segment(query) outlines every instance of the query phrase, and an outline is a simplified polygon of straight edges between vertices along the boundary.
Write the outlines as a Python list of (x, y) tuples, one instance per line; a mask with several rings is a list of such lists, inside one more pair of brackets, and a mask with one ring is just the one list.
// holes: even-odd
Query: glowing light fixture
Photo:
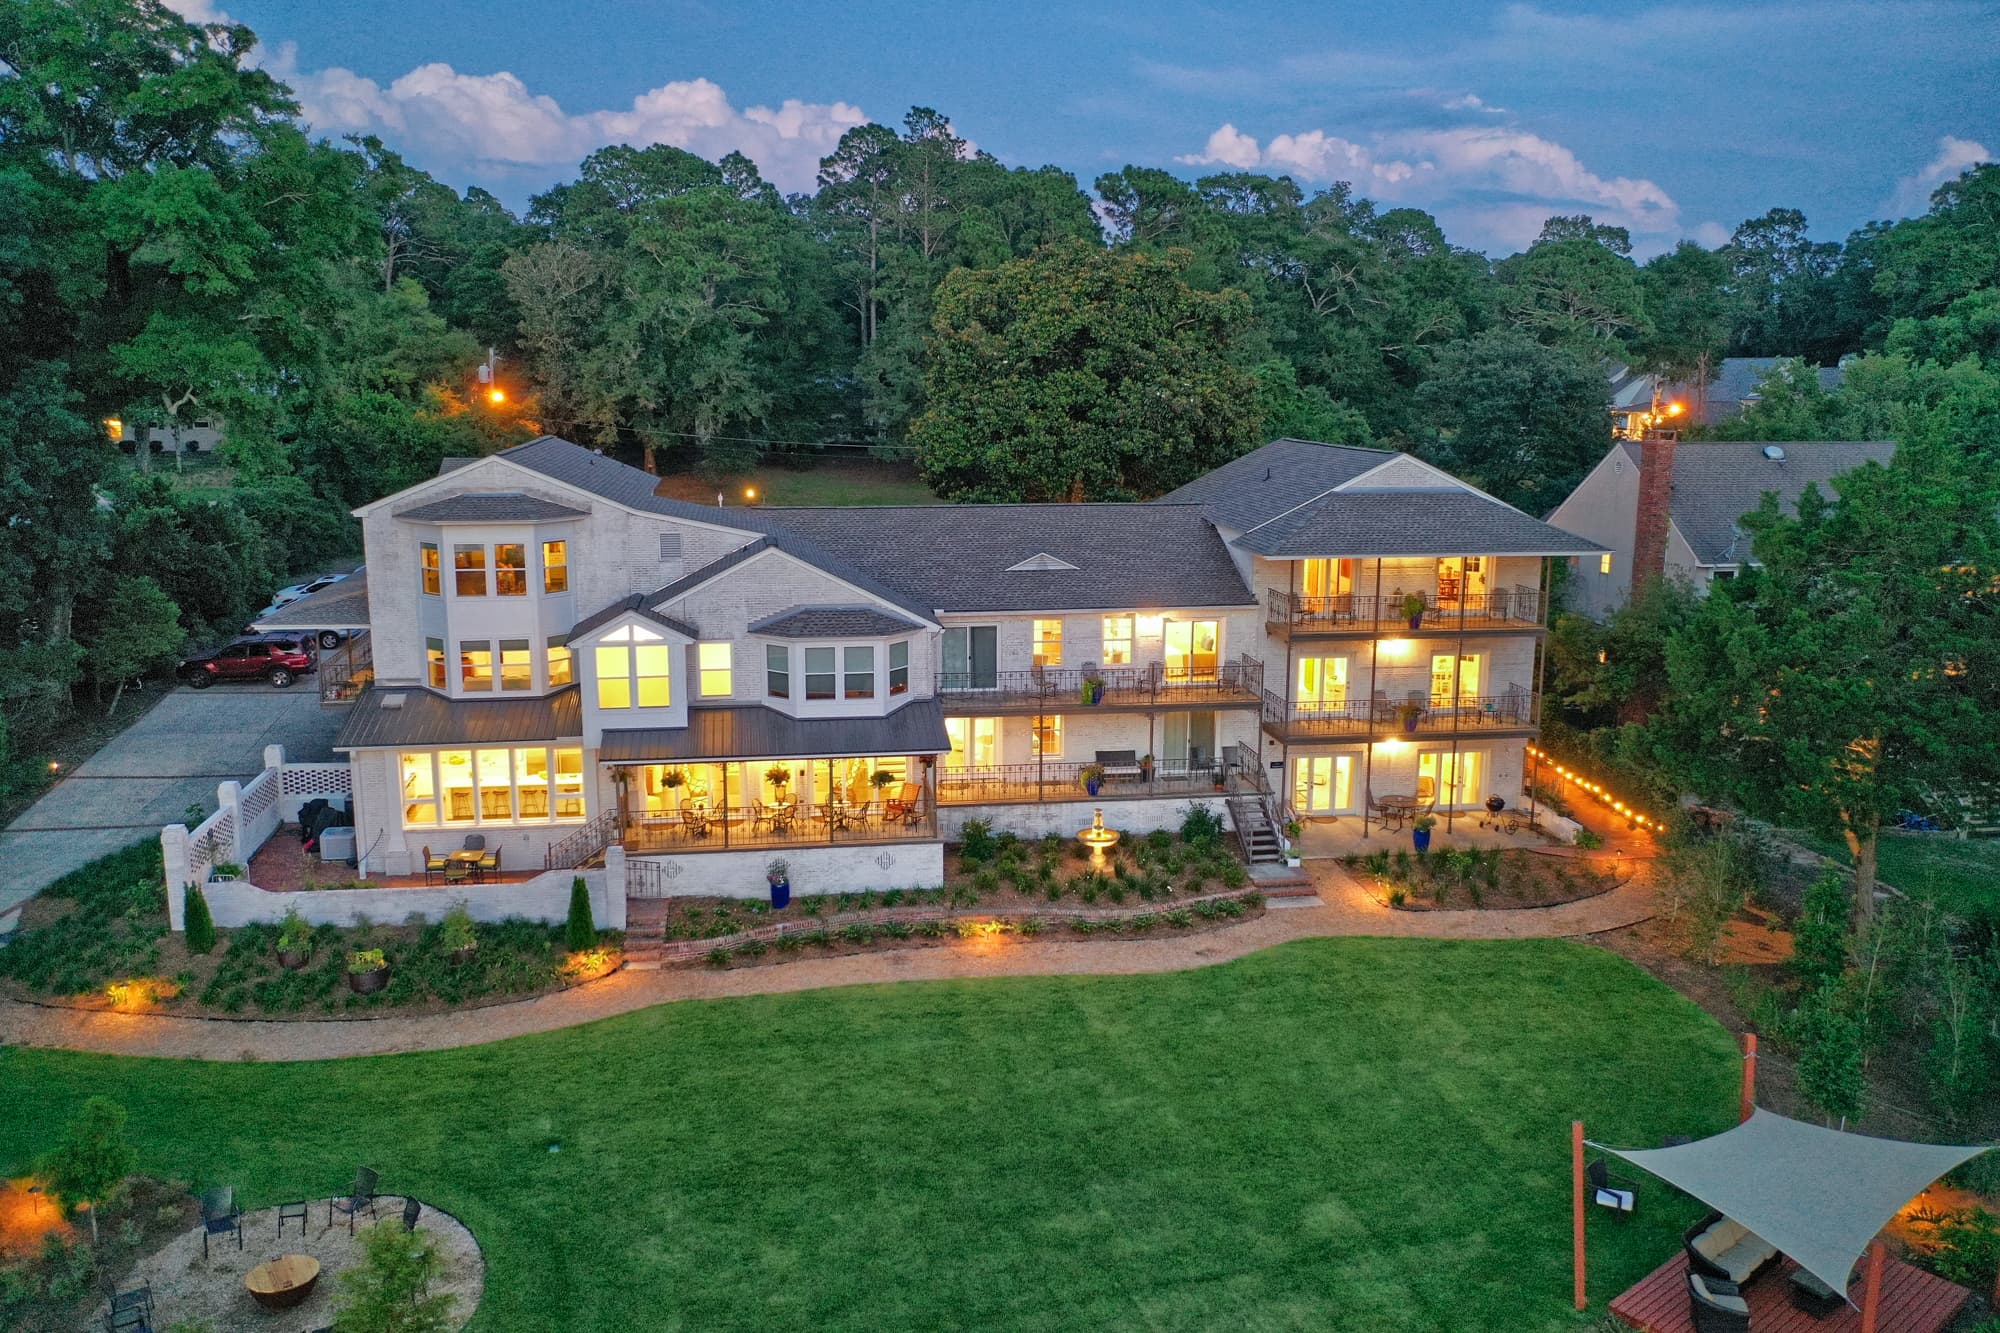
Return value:
[(496, 386), (489, 390), (487, 396), (490, 403), (497, 405), (505, 403), (507, 396), (503, 388)]

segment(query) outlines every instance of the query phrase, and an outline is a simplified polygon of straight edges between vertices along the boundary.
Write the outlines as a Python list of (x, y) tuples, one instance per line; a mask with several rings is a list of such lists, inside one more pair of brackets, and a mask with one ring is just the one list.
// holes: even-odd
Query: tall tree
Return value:
[(1495, 329), (1444, 347), (1436, 356), (1431, 374), (1416, 394), (1417, 408), (1427, 429), (1419, 452), (1440, 466), (1471, 479), (1498, 498), (1539, 513), (1559, 502), (1603, 455), (1611, 442), (1603, 375), (1594, 360), (1567, 346), (1546, 346), (1517, 329)]
[(1641, 271), (1641, 282), (1652, 325), (1631, 346), (1631, 363), (1637, 368), (1696, 386), (1693, 421), (1706, 422), (1706, 386), (1718, 375), (1735, 317), (1726, 292), (1730, 266), (1720, 254), (1685, 241), (1648, 262)]

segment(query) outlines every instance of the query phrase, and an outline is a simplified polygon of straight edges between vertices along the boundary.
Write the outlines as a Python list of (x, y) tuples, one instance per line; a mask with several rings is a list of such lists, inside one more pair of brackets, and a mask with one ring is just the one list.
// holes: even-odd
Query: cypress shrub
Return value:
[(207, 955), (217, 943), (216, 927), (202, 891), (198, 885), (189, 884), (186, 889), (184, 910), (185, 918), (185, 946), (191, 953)]
[(574, 953), (593, 949), (597, 943), (597, 934), (592, 915), (586, 882), (580, 875), (573, 880), (566, 931), (567, 948)]

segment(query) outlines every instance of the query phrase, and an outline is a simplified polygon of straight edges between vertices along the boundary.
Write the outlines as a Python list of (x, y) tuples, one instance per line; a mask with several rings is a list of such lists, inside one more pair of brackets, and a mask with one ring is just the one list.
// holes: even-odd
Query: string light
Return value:
[(1526, 747), (1526, 754), (1552, 767), (1559, 778), (1591, 796), (1623, 817), (1633, 826), (1658, 830), (1663, 827), (1658, 820), (1641, 813), (1635, 808), (1618, 799), (1602, 784), (1591, 780), (1579, 772), (1553, 760), (1547, 753), (1532, 745)]

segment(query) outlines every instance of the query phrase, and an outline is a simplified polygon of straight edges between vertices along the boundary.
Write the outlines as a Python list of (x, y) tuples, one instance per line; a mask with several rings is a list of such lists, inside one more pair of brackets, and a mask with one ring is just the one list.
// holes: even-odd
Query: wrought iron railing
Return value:
[(936, 679), (936, 693), (948, 703), (975, 705), (982, 708), (1030, 708), (1047, 712), (1067, 712), (1091, 706), (1200, 707), (1231, 703), (1256, 704), (1264, 683), (1264, 664), (1246, 654), (1233, 661), (1216, 663), (1213, 667), (1170, 670), (1164, 663), (1126, 667), (1037, 668), (987, 673), (941, 673)]
[(1442, 600), (1433, 589), (1408, 595), (1423, 597), (1424, 609), (1414, 618), (1405, 608), (1405, 594), (1383, 595), (1301, 596), (1277, 589), (1266, 590), (1266, 624), (1296, 632), (1445, 633), (1465, 629), (1530, 628), (1542, 625), (1546, 608), (1544, 595), (1537, 589), (1517, 584), (1509, 589)]
[(585, 864), (605, 851), (611, 843), (617, 840), (618, 820), (616, 812), (607, 811), (600, 814), (549, 846), (545, 851), (544, 870), (576, 868)]
[(339, 649), (321, 655), (316, 665), (317, 680), (322, 704), (350, 704), (374, 678), (371, 638), (366, 631), (356, 631)]
[(688, 852), (796, 848), (842, 844), (928, 841), (938, 837), (935, 810), (927, 797), (920, 794), (910, 803), (891, 798), (861, 803), (834, 802), (692, 808), (676, 813), (633, 815), (626, 819), (620, 840), (627, 853)]
[(1264, 724), (1294, 738), (1401, 733), (1423, 736), (1529, 727), (1536, 723), (1535, 695), (1524, 687), (1511, 686), (1501, 694), (1393, 701), (1379, 692), (1373, 700), (1350, 699), (1337, 703), (1289, 703), (1271, 691), (1264, 692), (1261, 713)]
[(1138, 767), (1138, 771), (1105, 773), (1094, 796), (1088, 789), (1085, 773), (1097, 766), (1088, 761), (1057, 761), (939, 769), (939, 802), (946, 805), (1172, 798), (1256, 793), (1262, 791), (1262, 774), (1251, 751), (1232, 744), (1216, 759), (1193, 762), (1167, 761)]

